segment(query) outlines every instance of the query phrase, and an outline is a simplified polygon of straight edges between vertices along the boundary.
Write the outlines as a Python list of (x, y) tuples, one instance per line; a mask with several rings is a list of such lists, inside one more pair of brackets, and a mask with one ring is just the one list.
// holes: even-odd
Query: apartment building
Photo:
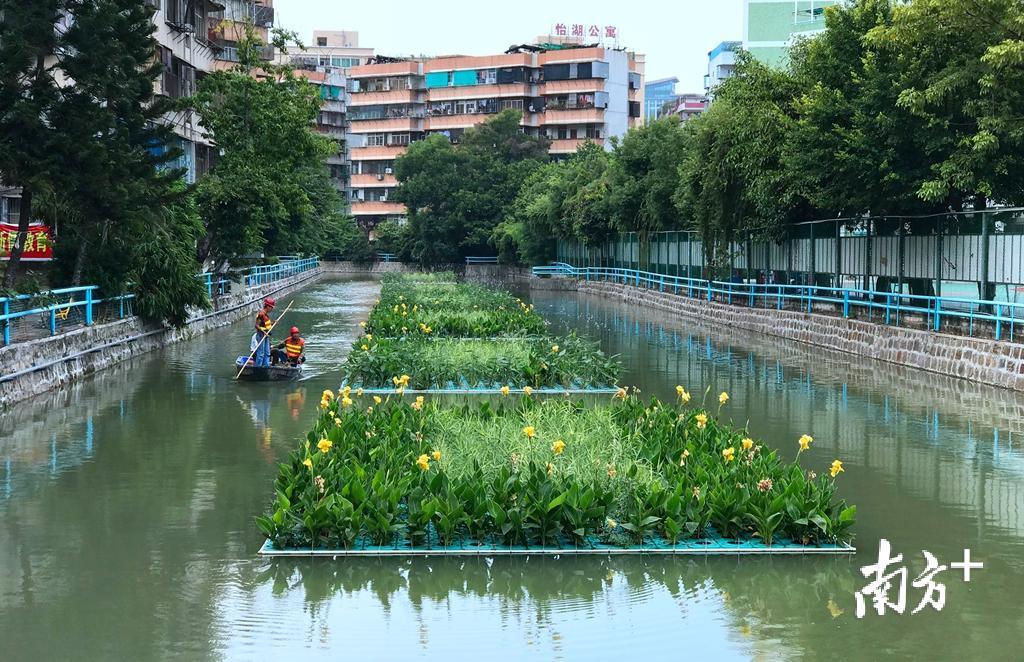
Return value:
[(521, 130), (532, 135), (543, 135), (550, 138), (552, 155), (569, 155), (585, 142), (594, 141), (610, 149), (612, 136), (619, 136), (642, 121), (643, 57), (620, 49), (586, 46), (549, 44), (541, 46), (524, 45), (495, 56), (445, 56), (419, 60), (376, 58), (370, 63), (349, 69), (351, 143), (350, 154), (352, 173), (350, 198), (353, 215), (366, 227), (405, 216), (405, 207), (391, 199), (398, 182), (394, 176), (394, 161), (411, 143), (438, 132), (457, 144), (467, 129), (508, 108), (522, 111)]
[(734, 76), (736, 64), (736, 52), (743, 47), (742, 42), (732, 41), (725, 41), (720, 43), (708, 53), (708, 72), (704, 78), (704, 84), (705, 94), (708, 98), (712, 98), (716, 87), (724, 81)]
[(812, 37), (825, 29), (825, 8), (842, 2), (844, 0), (745, 0), (744, 9), (744, 32), (743, 47), (760, 61), (771, 66), (781, 67), (787, 65), (789, 50), (795, 40), (805, 37)]
[(314, 31), (312, 40), (301, 49), (294, 49), (287, 54), (279, 53), (276, 61), (281, 64), (290, 64), (297, 73), (319, 87), (323, 104), (317, 122), (317, 130), (337, 141), (339, 145), (338, 151), (326, 159), (332, 180), (346, 202), (351, 198), (351, 167), (349, 159), (349, 146), (352, 141), (347, 115), (349, 102), (347, 73), (348, 69), (368, 63), (374, 54), (373, 49), (360, 47), (358, 31)]
[(676, 77), (669, 77), (645, 82), (644, 90), (645, 94), (644, 107), (644, 113), (645, 121), (649, 122), (671, 111), (679, 97), (676, 91), (676, 86), (680, 80)]
[[(271, 0), (146, 0), (156, 10), (153, 17), (159, 57), (165, 68), (157, 89), (158, 93), (173, 99), (190, 96), (203, 76), (214, 71), (229, 68), (238, 60), (237, 42), (243, 33), (245, 21), (252, 22), (262, 40), (269, 41), (269, 30), (274, 24), (274, 12)], [(215, 150), (199, 125), (199, 118), (188, 109), (169, 113), (164, 120), (173, 127), (178, 140), (177, 145), (182, 154), (173, 166), (184, 169), (188, 183), (193, 183), (211, 168), (215, 155)], [(273, 48), (267, 46), (263, 56), (269, 61), (273, 55)]]

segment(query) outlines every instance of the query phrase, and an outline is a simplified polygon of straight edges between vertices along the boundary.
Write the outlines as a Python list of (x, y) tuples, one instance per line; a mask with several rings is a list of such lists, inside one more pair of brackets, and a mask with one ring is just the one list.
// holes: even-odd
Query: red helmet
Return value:
[(290, 334), (292, 335), (296, 335), (300, 333), (300, 331), (298, 327), (294, 326), (290, 328)]
[(268, 306), (272, 308), (276, 305), (276, 301), (272, 298), (267, 297), (264, 301), (264, 306)]

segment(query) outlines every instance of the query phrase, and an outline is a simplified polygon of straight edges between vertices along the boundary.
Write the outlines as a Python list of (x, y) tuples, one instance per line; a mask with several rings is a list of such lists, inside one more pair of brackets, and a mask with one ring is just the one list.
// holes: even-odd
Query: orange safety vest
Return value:
[(266, 311), (260, 310), (256, 317), (256, 329), (264, 333), (268, 332), (273, 328), (273, 323)]
[(290, 336), (285, 340), (284, 345), (287, 357), (292, 359), (299, 358), (302, 354), (305, 342), (304, 339), (300, 338), (296, 340)]

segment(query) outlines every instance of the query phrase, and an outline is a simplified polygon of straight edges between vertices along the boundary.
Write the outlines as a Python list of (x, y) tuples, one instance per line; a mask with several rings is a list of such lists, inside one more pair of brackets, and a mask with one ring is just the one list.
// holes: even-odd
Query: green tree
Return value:
[(785, 164), (786, 150), (796, 119), (793, 101), (801, 89), (798, 81), (789, 72), (773, 70), (741, 52), (734, 78), (725, 81), (716, 91), (715, 101), (704, 115), (689, 123), (690, 145), (680, 165), (679, 184), (674, 197), (678, 209), (694, 228), (702, 233), (707, 264), (716, 267), (727, 259), (729, 245), (742, 234), (771, 239), (784, 235), (790, 223), (811, 216), (809, 204), (799, 193)]
[(877, 26), (868, 36), (871, 46), (894, 57), (899, 65), (897, 106), (909, 112), (929, 129), (926, 154), (930, 172), (917, 191), (921, 200), (959, 207), (964, 201), (973, 201), (976, 208), (984, 208), (988, 200), (1016, 203), (1024, 202), (1024, 171), (1019, 164), (1024, 147), (1024, 6), (1017, 0), (919, 0), (894, 8), (892, 23)]
[(18, 235), (11, 250), (2, 285), (3, 289), (11, 289), (18, 272), (26, 235), (33, 213), (33, 201), (36, 191), (50, 188), (53, 177), (62, 166), (55, 148), (58, 143), (55, 124), (49, 118), (60, 98), (54, 75), (55, 63), (51, 57), (63, 37), (55, 27), (66, 8), (67, 0), (0, 0), (0, 177), (5, 185), (21, 187), (21, 210)]
[(679, 166), (687, 150), (687, 134), (676, 116), (653, 121), (630, 131), (619, 141), (615, 143), (615, 155), (610, 164), (611, 213), (614, 224), (618, 231), (647, 233), (678, 228), (680, 224), (679, 214), (671, 199), (679, 184)]
[(520, 188), (532, 172), (547, 160), (547, 140), (526, 135), (520, 130), (521, 112), (507, 110), (466, 132), (460, 145), (451, 145), (444, 136), (434, 135), (410, 146), (409, 150), (397, 159), (395, 170), (400, 184), (395, 198), (407, 206), (409, 224), (401, 256), (423, 264), (437, 264), (461, 261), (464, 256), (487, 252), (494, 229), (501, 223)]
[[(313, 124), (321, 103), (316, 88), (284, 66), (274, 66), (261, 60), (262, 44), (251, 24), (245, 26), (245, 37), (238, 42), (239, 62), (233, 69), (212, 73), (201, 80), (192, 104), (221, 155), (213, 169), (197, 186), (199, 205), (207, 230), (199, 248), (199, 257), (222, 265), (237, 257), (259, 251), (280, 250), (311, 252), (316, 248), (310, 244), (310, 226), (332, 211), (329, 206), (340, 206), (340, 201), (325, 194), (329, 176), (323, 159), (337, 150), (337, 144), (315, 132)], [(285, 52), (295, 35), (276, 31), (275, 46)]]

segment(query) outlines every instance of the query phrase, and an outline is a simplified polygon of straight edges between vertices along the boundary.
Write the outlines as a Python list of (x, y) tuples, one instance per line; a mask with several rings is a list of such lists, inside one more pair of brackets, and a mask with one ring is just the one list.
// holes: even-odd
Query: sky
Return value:
[[(513, 3), (482, 0), (274, 0), (278, 26), (298, 32), (303, 41), (309, 44), (314, 29), (358, 31), (361, 47), (371, 47), (382, 55), (481, 55), (499, 53), (514, 44), (531, 43), (538, 35), (549, 34), (556, 23), (617, 27), (620, 45), (646, 55), (646, 79), (679, 77), (678, 93), (703, 92), (703, 80), (707, 66), (707, 53), (722, 41), (742, 39), (743, 0), (679, 0), (638, 2), (627, 0), (522, 0)], [(490, 8), (502, 6), (501, 14)]]

